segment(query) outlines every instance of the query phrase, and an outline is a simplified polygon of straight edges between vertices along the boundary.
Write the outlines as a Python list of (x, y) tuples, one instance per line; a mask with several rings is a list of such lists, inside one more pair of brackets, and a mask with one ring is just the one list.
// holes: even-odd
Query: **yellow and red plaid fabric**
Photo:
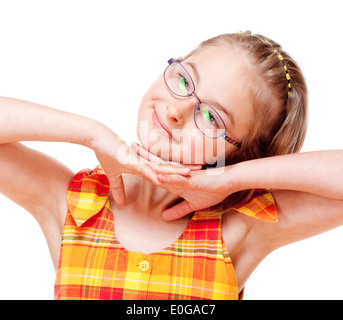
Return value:
[(256, 189), (252, 196), (248, 202), (240, 206), (233, 208), (237, 211), (246, 215), (257, 219), (266, 222), (278, 222), (278, 218), (277, 213), (275, 202), (272, 194), (263, 189)]
[[(190, 299), (240, 299), (235, 273), (230, 257), (221, 235), (221, 214), (211, 215), (195, 213), (180, 238), (169, 247), (151, 254), (145, 254), (126, 250), (119, 242), (114, 231), (114, 217), (109, 204), (109, 182), (103, 171), (99, 169), (91, 170), (87, 169), (81, 171), (74, 176), (69, 186), (68, 193), (68, 201), (69, 209), (66, 220), (62, 242), (60, 258), (55, 285), (55, 299), (93, 299), (98, 300), (121, 299), (140, 300), (161, 299), (165, 300)], [(261, 218), (256, 209), (258, 201), (255, 196), (254, 206), (250, 209)], [(263, 210), (270, 209), (270, 205), (262, 199)], [(249, 206), (237, 209), (246, 211)]]

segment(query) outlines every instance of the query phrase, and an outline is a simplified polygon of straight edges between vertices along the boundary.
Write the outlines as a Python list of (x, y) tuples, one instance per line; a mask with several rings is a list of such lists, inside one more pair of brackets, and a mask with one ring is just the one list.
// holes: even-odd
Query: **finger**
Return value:
[[(148, 172), (150, 175), (150, 170), (146, 170), (148, 166), (150, 168), (156, 173), (171, 174), (189, 175), (191, 171), (191, 169), (180, 165), (176, 166), (171, 164), (170, 163), (163, 160), (154, 162), (148, 160), (148, 162), (144, 161), (142, 166), (143, 168), (142, 172)], [(143, 148), (141, 149), (146, 151), (143, 152), (151, 154), (148, 151)], [(157, 158), (159, 157), (153, 156)], [(145, 158), (142, 159), (145, 160)]]
[(149, 164), (145, 164), (140, 170), (139, 175), (146, 179), (152, 183), (156, 185), (158, 185), (160, 184), (157, 178), (157, 174), (156, 173), (151, 167)]
[(139, 156), (146, 160), (154, 162), (163, 163), (164, 161), (159, 157), (151, 153), (143, 147), (138, 144), (134, 142), (132, 142), (131, 146), (136, 152)]
[(190, 175), (191, 171), (189, 168), (181, 167), (177, 167), (169, 165), (157, 164), (151, 163), (150, 165), (153, 170), (158, 174), (176, 174), (184, 176)]
[(113, 196), (114, 200), (116, 204), (121, 205), (125, 204), (125, 200), (126, 200), (124, 185), (123, 181), (122, 176), (121, 176), (114, 179), (110, 180), (110, 186), (111, 192)]
[(185, 185), (188, 181), (188, 179), (187, 178), (180, 175), (174, 174), (167, 174), (159, 173), (157, 176), (158, 181), (162, 184), (172, 184), (172, 183), (181, 185)]
[(199, 164), (188, 164), (180, 163), (169, 161), (164, 160), (157, 156), (153, 154), (146, 149), (140, 145), (134, 142), (132, 142), (131, 146), (136, 150), (137, 154), (144, 159), (154, 162), (162, 164), (171, 165), (175, 167), (183, 167), (188, 168), (191, 170), (201, 170), (203, 165)]
[(162, 213), (162, 218), (166, 221), (170, 221), (174, 220), (179, 219), (190, 213), (194, 211), (189, 204), (188, 201), (185, 200), (180, 203), (166, 210)]
[(193, 171), (200, 170), (202, 169), (202, 165), (200, 164), (187, 164), (182, 163), (178, 164), (181, 165), (187, 168), (188, 168)]

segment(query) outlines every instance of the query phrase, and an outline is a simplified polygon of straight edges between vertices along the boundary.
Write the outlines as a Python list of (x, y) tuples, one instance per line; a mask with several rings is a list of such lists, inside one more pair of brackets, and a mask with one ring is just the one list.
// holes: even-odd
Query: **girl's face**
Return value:
[[(178, 97), (171, 93), (166, 85), (162, 74), (152, 85), (143, 97), (138, 114), (137, 134), (141, 144), (151, 152), (166, 160), (188, 164), (207, 164), (222, 163), (227, 156), (237, 148), (220, 137), (216, 139), (211, 139), (202, 134), (198, 129), (194, 121), (194, 109), (199, 102), (194, 95), (186, 98)], [(252, 72), (244, 58), (227, 47), (208, 46), (200, 49), (183, 61), (182, 64), (193, 79), (195, 86), (195, 92), (202, 102), (210, 104), (218, 113), (224, 121), (226, 128), (226, 134), (230, 137), (239, 142), (246, 136), (253, 121), (253, 111), (251, 98), (249, 94), (250, 77)]]

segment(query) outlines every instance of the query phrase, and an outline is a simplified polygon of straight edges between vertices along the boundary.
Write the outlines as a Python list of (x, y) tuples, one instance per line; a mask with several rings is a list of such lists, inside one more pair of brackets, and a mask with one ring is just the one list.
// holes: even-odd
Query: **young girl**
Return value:
[[(1, 192), (31, 213), (38, 221), (46, 237), (57, 274), (55, 288), (55, 299), (239, 299), (249, 276), (263, 258), (278, 247), (318, 233), (341, 224), (343, 207), (341, 182), (334, 178), (342, 173), (340, 152), (314, 153), (309, 164), (307, 155), (279, 156), (299, 151), (305, 136), (306, 124), (306, 86), (298, 66), (276, 43), (262, 36), (245, 33), (223, 35), (205, 42), (184, 59), (169, 60), (167, 68), (146, 93), (139, 108), (137, 132), (141, 145), (136, 151), (148, 160), (143, 160), (112, 131), (97, 121), (23, 101), (1, 97), (2, 114), (0, 127), (2, 176), (0, 186)], [(102, 167), (91, 170), (87, 169), (74, 174), (62, 164), (17, 142), (26, 140), (62, 141), (84, 145), (94, 150)], [(188, 216), (169, 222), (162, 218), (163, 212), (171, 218), (193, 212)], [(195, 212), (220, 202), (222, 207)], [(274, 188), (279, 190), (270, 192), (260, 188)], [(329, 163), (318, 169), (318, 163)], [(205, 170), (209, 164), (218, 167)], [(223, 162), (230, 166), (219, 167)]]

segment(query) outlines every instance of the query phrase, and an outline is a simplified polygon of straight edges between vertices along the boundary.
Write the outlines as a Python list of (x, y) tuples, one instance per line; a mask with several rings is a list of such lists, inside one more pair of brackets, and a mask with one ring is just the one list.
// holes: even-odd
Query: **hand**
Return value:
[(125, 191), (122, 176), (123, 173), (128, 173), (143, 177), (155, 184), (160, 184), (157, 178), (157, 174), (176, 174), (186, 176), (190, 173), (193, 166), (178, 166), (165, 162), (154, 162), (144, 159), (137, 155), (134, 149), (130, 147), (112, 131), (106, 127), (101, 127), (101, 128), (94, 139), (89, 145), (94, 151), (110, 182), (110, 188), (115, 202), (120, 205), (125, 204)]
[[(173, 220), (178, 219), (194, 211), (201, 210), (210, 207), (219, 203), (232, 193), (235, 192), (230, 181), (228, 173), (229, 167), (222, 167), (213, 169), (193, 171), (188, 175), (182, 175), (169, 172), (156, 174), (160, 186), (172, 193), (185, 199), (180, 203), (166, 210), (162, 214), (164, 220)], [(136, 152), (142, 157), (151, 161), (160, 161), (160, 159), (149, 152), (141, 146), (135, 144)]]

